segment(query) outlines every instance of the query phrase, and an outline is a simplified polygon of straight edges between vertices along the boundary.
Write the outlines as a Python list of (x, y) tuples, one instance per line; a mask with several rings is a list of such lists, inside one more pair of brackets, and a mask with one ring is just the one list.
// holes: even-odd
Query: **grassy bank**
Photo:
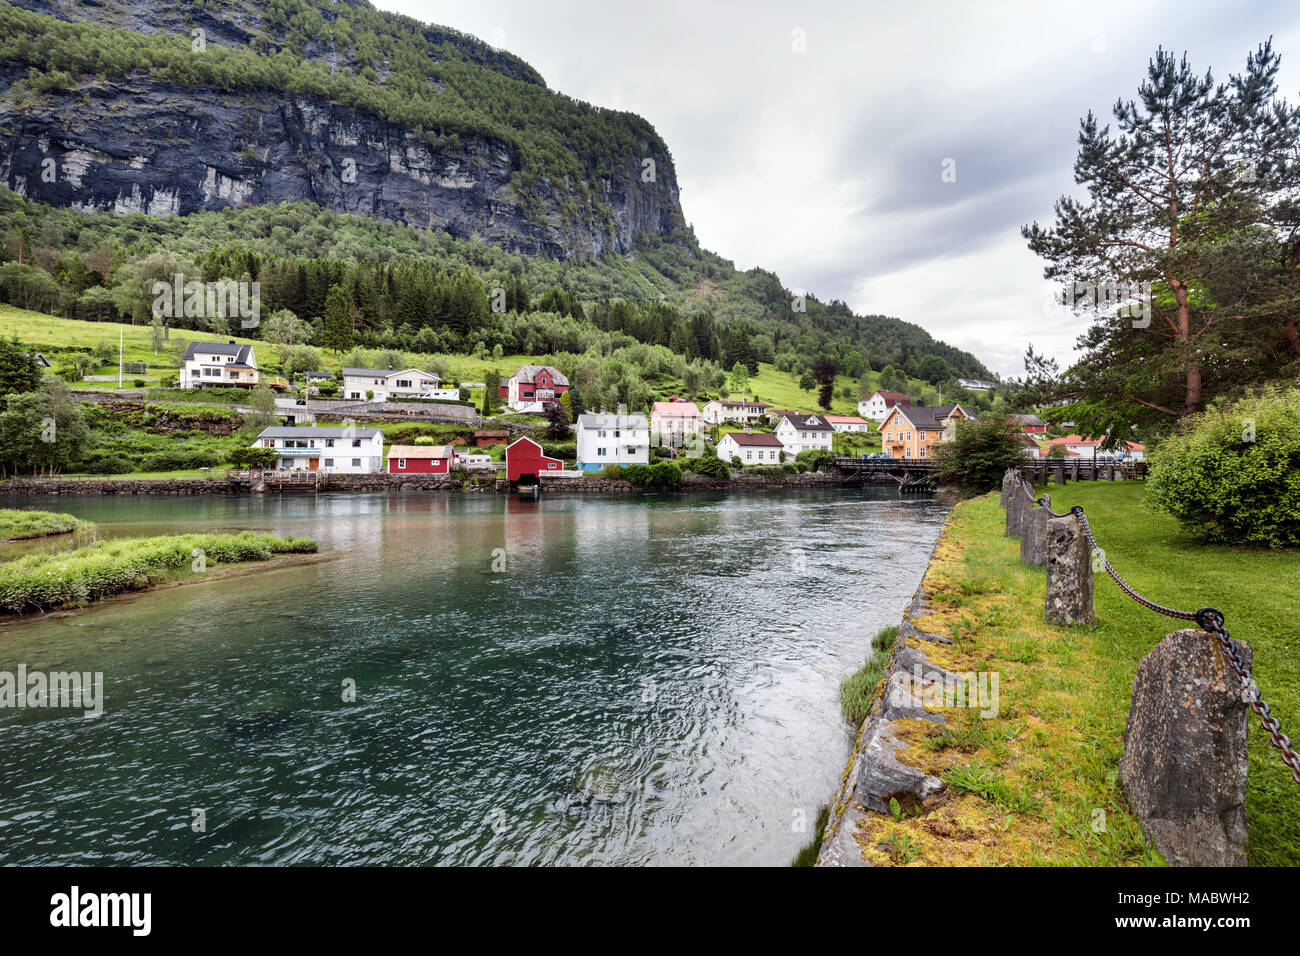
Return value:
[[(950, 786), (939, 806), (920, 816), (873, 816), (868, 853), (877, 863), (957, 864), (1129, 865), (1158, 863), (1117, 786), (1117, 771), (1136, 663), (1166, 634), (1182, 625), (1138, 606), (1103, 576), (1096, 581), (1096, 624), (1088, 628), (1057, 628), (1043, 623), (1044, 571), (1019, 562), (1018, 541), (1004, 537), (1004, 517), (993, 494), (957, 506), (925, 579), (936, 612), (918, 619), (919, 628), (955, 639), (952, 647), (926, 649), (933, 661), (957, 672), (987, 671), (1001, 676), (998, 716), (982, 720), (975, 709), (946, 709), (946, 728), (915, 720), (901, 722), (901, 735), (910, 744), (900, 757), (944, 778)], [(1255, 678), (1283, 725), (1294, 735), (1300, 722), (1300, 635), (1294, 623), (1295, 594), (1300, 592), (1300, 557), (1293, 552), (1205, 546), (1180, 531), (1173, 519), (1144, 509), (1141, 483), (1080, 483), (1051, 489), (1054, 509), (1082, 505), (1108, 558), (1135, 588), (1160, 603), (1190, 610), (1209, 604), (1224, 610), (1232, 634), (1255, 648)], [(1295, 785), (1252, 715), (1247, 809), (1250, 823), (1249, 860), (1256, 865), (1300, 864), (1300, 802)]]
[(314, 553), (318, 544), (311, 538), (280, 538), (270, 534), (249, 531), (235, 534), (189, 534), (104, 541), (64, 553), (32, 555), (0, 565), (0, 613), (20, 613), (70, 605), (79, 605), (122, 592), (142, 589), (179, 578), (200, 578), (218, 565), (270, 560), (275, 554)]
[(81, 520), (69, 514), (40, 511), (31, 511), (11, 509), (0, 509), (0, 542), (27, 539), (67, 533), (75, 530), (85, 524)]

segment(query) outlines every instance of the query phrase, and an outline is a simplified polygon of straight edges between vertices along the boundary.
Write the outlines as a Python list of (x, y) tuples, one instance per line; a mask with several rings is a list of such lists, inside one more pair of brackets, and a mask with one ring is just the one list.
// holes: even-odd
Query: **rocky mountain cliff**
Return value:
[[(476, 238), (507, 249), (564, 257), (630, 251), (640, 236), (678, 237), (684, 225), (672, 161), (665, 145), (640, 118), (593, 109), (546, 90), (540, 76), (521, 61), (456, 32), (373, 11), (368, 4), (93, 2), (30, 0), (0, 7), (59, 43), (4, 42), (0, 70), (0, 181), (22, 195), (51, 205), (164, 215), (308, 199), (331, 211), (358, 213), (446, 231), (457, 238)], [(409, 89), (414, 75), (430, 107), (450, 119), (439, 131), (395, 120), (390, 100), (366, 110), (308, 90), (347, 75), (353, 100), (366, 101), (356, 88)], [(195, 29), (202, 29), (205, 43), (239, 50), (242, 60), (189, 75), (158, 56), (190, 56), (207, 68), (216, 58), (187, 50)], [(539, 140), (528, 113), (561, 118), (556, 135), (571, 152), (567, 167), (554, 158), (557, 144)], [(292, 88), (275, 88), (258, 80), (288, 52), (293, 58)], [(64, 47), (124, 44), (122, 57), (83, 50), (93, 69), (76, 69)], [(412, 49), (424, 58), (403, 74), (376, 75), (373, 65), (399, 58), (410, 64)], [(471, 100), (473, 90), (488, 90), (492, 109), (455, 109)], [(154, 34), (152, 47), (131, 46), (143, 34)], [(93, 19), (95, 28), (71, 24)], [(596, 143), (584, 156), (582, 143)]]

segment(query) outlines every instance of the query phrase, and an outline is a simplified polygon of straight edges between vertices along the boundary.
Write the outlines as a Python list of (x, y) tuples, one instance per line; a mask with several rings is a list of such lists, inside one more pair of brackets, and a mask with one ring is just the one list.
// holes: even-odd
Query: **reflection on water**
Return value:
[[(907, 500), (879, 491), (811, 491), (754, 495), (579, 499), (436, 495), (166, 499), (104, 498), (69, 501), (59, 507), (96, 522), (101, 537), (246, 527), (315, 537), (337, 560), (120, 599), (83, 612), (0, 626), (0, 669), (104, 671), (105, 714), (95, 721), (52, 710), (0, 710), (0, 863), (388, 863), (392, 864), (653, 863), (786, 864), (810, 834), (796, 827), (834, 792), (851, 734), (838, 713), (837, 682), (860, 664), (876, 629), (895, 622), (919, 580), (947, 507), (932, 499)], [(206, 833), (191, 830), (194, 810), (206, 811)], [(342, 700), (347, 680), (356, 681), (356, 702)]]

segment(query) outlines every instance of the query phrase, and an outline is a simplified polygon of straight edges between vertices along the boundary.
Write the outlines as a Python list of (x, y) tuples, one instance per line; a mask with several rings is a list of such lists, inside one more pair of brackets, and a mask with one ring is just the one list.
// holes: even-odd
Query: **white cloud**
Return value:
[[(1017, 229), (1028, 220), (1050, 221), (1054, 199), (1070, 190), (1078, 120), (1090, 109), (1106, 117), (1117, 97), (1131, 98), (1157, 45), (1188, 52), (1195, 69), (1211, 67), (1219, 80), (1242, 68), (1247, 53), (1271, 34), (1283, 60), (1282, 90), (1293, 99), (1300, 88), (1300, 12), (1293, 4), (1243, 0), (1228, 12), (1167, 0), (1140, 5), (1124, 0), (886, 2), (757, 0), (745, 4), (673, 0), (614, 5), (596, 0), (562, 0), (541, 4), (512, 0), (379, 0), (380, 6), (499, 42), (539, 70), (552, 88), (597, 105), (640, 113), (655, 125), (674, 155), (686, 215), (704, 245), (746, 268), (760, 264), (823, 299), (844, 298), (856, 311), (896, 315), (974, 353), (1000, 374), (1018, 374), (1028, 341), (1067, 362), (1083, 319), (1044, 324), (1042, 263), (1026, 249)], [(946, 156), (957, 160), (957, 183), (941, 183), (939, 166)], [(791, 49), (795, 29), (805, 30), (806, 53)]]

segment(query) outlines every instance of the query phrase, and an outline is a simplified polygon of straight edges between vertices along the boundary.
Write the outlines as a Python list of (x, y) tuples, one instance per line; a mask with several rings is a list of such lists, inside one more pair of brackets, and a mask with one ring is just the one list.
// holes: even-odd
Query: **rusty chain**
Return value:
[(1259, 689), (1226, 628), (1223, 614), (1215, 608), (1205, 607), (1195, 612), (1181, 611), (1161, 605), (1145, 597), (1128, 584), (1114, 569), (1097, 543), (1082, 506), (1075, 505), (1067, 513), (1056, 513), (1048, 506), (1049, 496), (1034, 498), (1027, 482), (1017, 476), (1015, 480), (1022, 495), (1035, 506), (1044, 508), (1050, 515), (1057, 518), (1073, 516), (1083, 530), (1091, 548), (1108, 574), (1126, 594), (1139, 604), (1153, 611), (1177, 619), (1195, 621), (1203, 630), (1217, 638), (1242, 687), (1243, 700), (1247, 701), (1258, 716), (1272, 743), (1279, 751), (1295, 782), (1300, 784), (1300, 756), (1293, 750), (1289, 737), (1282, 731), (1278, 719), (1272, 715), (1269, 705), (1263, 700)]

